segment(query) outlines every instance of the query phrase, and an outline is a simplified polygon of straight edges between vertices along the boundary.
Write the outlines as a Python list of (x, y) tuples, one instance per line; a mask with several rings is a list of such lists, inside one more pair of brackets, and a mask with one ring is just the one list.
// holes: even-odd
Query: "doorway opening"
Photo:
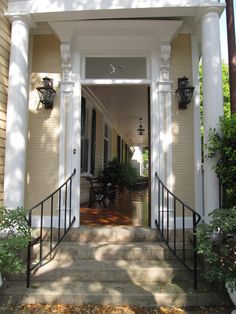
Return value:
[[(80, 211), (80, 221), (81, 225), (90, 225), (94, 226), (105, 225), (115, 225), (150, 226), (150, 204), (149, 181), (150, 165), (149, 161), (150, 149), (149, 105), (150, 107), (149, 86), (145, 85), (83, 85), (82, 90), (81, 115), (81, 168), (80, 191), (81, 206)], [(90, 181), (87, 177), (96, 177), (102, 182), (103, 190), (108, 188), (114, 190), (115, 196), (112, 200), (105, 196), (103, 201), (96, 200)], [(122, 185), (122, 175), (126, 178)], [(106, 176), (110, 176), (108, 180)]]

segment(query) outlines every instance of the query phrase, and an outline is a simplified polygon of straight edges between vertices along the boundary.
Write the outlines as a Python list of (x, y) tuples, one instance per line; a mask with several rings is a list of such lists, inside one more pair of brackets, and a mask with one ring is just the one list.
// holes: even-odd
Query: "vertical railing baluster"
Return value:
[(61, 188), (59, 191), (59, 196), (58, 211), (59, 209), (58, 218), (58, 242), (60, 238), (61, 219), (61, 199), (62, 195), (61, 192)]
[(162, 188), (162, 237), (164, 234), (164, 186), (162, 185), (161, 184)]
[[(30, 286), (31, 276), (31, 242), (28, 243), (27, 252), (27, 288), (31, 287)], [(31, 228), (32, 222), (32, 214), (30, 211), (28, 218), (28, 223)]]
[(167, 243), (169, 246), (169, 193), (167, 189), (166, 202), (167, 217)]
[(40, 227), (40, 257), (39, 259), (41, 264), (42, 260), (42, 249), (43, 237), (42, 233), (43, 223), (43, 215), (44, 207), (42, 202), (41, 207), (41, 212)]
[(50, 199), (51, 201), (51, 212), (50, 227), (50, 257), (51, 259), (51, 255), (53, 240), (53, 202), (54, 204), (53, 199), (53, 194)]
[(161, 208), (161, 196), (160, 185), (160, 181), (158, 181), (158, 221), (159, 231), (161, 228), (161, 214), (160, 210), (161, 212), (160, 206)]
[(174, 251), (176, 254), (176, 198), (174, 198)]
[(183, 249), (182, 247), (183, 253), (183, 262), (185, 265), (185, 208), (184, 204), (182, 204), (182, 208), (183, 224), (183, 240), (182, 238), (183, 242)]
[(196, 229), (196, 215), (197, 214), (193, 213), (193, 259), (194, 263), (193, 267), (194, 277), (194, 289), (197, 289), (197, 275), (198, 277), (197, 268), (197, 246)]
[(72, 209), (71, 205), (72, 201), (72, 179), (70, 179), (70, 189), (69, 204), (69, 223), (71, 223)]
[(67, 184), (66, 182), (65, 189), (65, 208), (64, 223), (64, 233), (66, 231), (66, 227), (67, 221), (66, 217), (67, 215)]

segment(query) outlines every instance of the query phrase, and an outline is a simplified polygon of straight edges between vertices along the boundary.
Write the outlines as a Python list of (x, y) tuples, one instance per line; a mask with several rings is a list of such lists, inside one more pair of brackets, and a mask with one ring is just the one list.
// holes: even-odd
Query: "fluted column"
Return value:
[[(208, 11), (203, 15), (202, 20), (201, 37), (202, 35), (202, 55), (203, 89), (203, 100), (204, 122), (204, 142), (207, 143), (207, 139), (210, 128), (218, 128), (219, 122), (219, 117), (223, 115), (223, 105), (222, 82), (222, 71), (220, 41), (219, 19), (219, 15), (217, 11)], [(206, 221), (209, 221), (208, 214), (213, 210), (219, 206), (219, 186), (218, 179), (213, 168), (217, 160), (205, 158), (204, 165), (204, 208)]]
[(9, 69), (8, 98), (7, 109), (6, 144), (5, 165), (4, 192), (4, 203), (6, 207), (13, 208), (20, 206), (24, 206), (25, 178), (26, 151), (27, 141), (28, 115), (28, 59), (29, 31), (30, 21), (29, 16), (24, 15), (20, 16), (14, 16), (12, 19), (11, 42)]

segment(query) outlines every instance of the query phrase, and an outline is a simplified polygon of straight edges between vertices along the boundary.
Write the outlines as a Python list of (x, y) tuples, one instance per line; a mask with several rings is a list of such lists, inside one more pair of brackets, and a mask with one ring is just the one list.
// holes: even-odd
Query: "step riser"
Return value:
[(128, 295), (123, 294), (119, 295), (89, 295), (85, 294), (73, 295), (61, 295), (57, 296), (48, 294), (43, 294), (31, 295), (28, 292), (26, 296), (15, 295), (11, 295), (11, 297), (6, 295), (0, 297), (1, 304), (33, 304), (37, 303), (48, 304), (72, 304), (76, 305), (80, 304), (92, 304), (115, 305), (128, 305), (140, 307), (150, 307), (169, 306), (173, 307), (192, 306), (192, 307), (199, 306), (218, 306), (228, 305), (230, 304), (220, 299), (219, 296), (214, 294), (210, 296), (202, 294), (195, 295), (185, 294), (180, 295), (176, 294), (172, 294), (164, 293), (158, 294)]
[[(71, 262), (76, 261), (80, 259), (94, 259), (98, 261), (123, 259), (126, 260), (172, 260), (176, 258), (169, 250), (165, 248), (161, 248), (157, 246), (149, 247), (134, 247), (129, 247), (123, 244), (123, 246), (119, 245), (102, 245), (98, 248), (94, 248), (90, 246), (83, 247), (78, 244), (78, 247), (67, 247), (65, 243), (53, 252), (54, 260), (62, 262)], [(185, 253), (186, 259), (192, 258), (193, 254), (192, 250), (186, 249)], [(39, 247), (34, 246), (34, 257), (36, 260), (39, 255)], [(179, 249), (178, 248), (177, 253), (181, 257), (183, 253), (183, 250)], [(47, 252), (49, 247), (45, 247), (43, 252)]]
[[(174, 269), (169, 269), (149, 270), (151, 269), (133, 270), (128, 271), (123, 269), (103, 270), (96, 271), (94, 270), (70, 270), (69, 272), (65, 269), (57, 269), (44, 273), (40, 270), (33, 276), (32, 281), (35, 282), (40, 282), (61, 280), (66, 283), (85, 282), (94, 282), (94, 280), (101, 282), (135, 282), (140, 283), (144, 282), (149, 283), (154, 283), (161, 282), (159, 283), (170, 282), (182, 282), (192, 280), (190, 275), (187, 270), (181, 269)], [(11, 279), (20, 281), (24, 280), (26, 276), (18, 276)]]

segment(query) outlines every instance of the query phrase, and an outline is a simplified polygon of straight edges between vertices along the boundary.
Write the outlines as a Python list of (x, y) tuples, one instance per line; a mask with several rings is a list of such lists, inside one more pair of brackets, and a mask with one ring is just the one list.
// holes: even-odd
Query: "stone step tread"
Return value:
[(50, 303), (55, 303), (80, 304), (84, 303), (111, 304), (129, 304), (139, 306), (167, 305), (176, 306), (194, 306), (198, 305), (206, 306), (222, 304), (229, 304), (229, 300), (224, 293), (220, 293), (209, 289), (208, 286), (201, 287), (196, 291), (191, 286), (192, 283), (180, 283), (176, 284), (170, 283), (157, 284), (151, 283), (145, 283), (139, 284), (135, 283), (103, 282), (90, 282), (70, 283), (59, 280), (58, 281), (33, 284), (31, 288), (27, 289), (19, 283), (15, 282), (11, 282), (0, 292), (0, 300), (3, 304), (8, 302), (23, 303), (33, 303), (37, 302)]
[[(152, 243), (144, 242), (116, 243), (103, 242), (95, 243), (81, 243), (79, 244), (75, 242), (62, 242), (56, 249), (53, 254), (56, 260), (69, 260), (89, 258), (93, 258), (97, 260), (124, 258), (129, 260), (136, 259), (173, 259), (174, 255), (163, 242), (150, 242)], [(191, 247), (186, 247), (185, 252), (187, 257), (191, 258), (193, 253)], [(34, 251), (36, 258), (39, 251), (39, 246), (35, 246)], [(45, 243), (43, 247), (44, 250), (49, 250), (49, 243)], [(178, 245), (177, 248), (177, 252), (181, 253), (182, 246)], [(56, 243), (51, 244), (54, 246)]]
[[(42, 281), (54, 280), (59, 279), (77, 282), (82, 281), (88, 282), (91, 281), (110, 281), (130, 282), (134, 281), (139, 282), (144, 282), (187, 281), (192, 280), (192, 276), (191, 272), (187, 271), (182, 264), (174, 260), (172, 262), (168, 261), (159, 261), (155, 260), (147, 261), (143, 260), (139, 261), (115, 260), (107, 260), (103, 262), (92, 260), (79, 260), (75, 262), (69, 262), (61, 264), (59, 261), (52, 261), (46, 264), (35, 272), (33, 276), (33, 280)], [(22, 275), (15, 278), (18, 280), (23, 280)], [(14, 279), (12, 276), (10, 279)]]
[[(70, 261), (62, 263), (58, 260), (53, 260), (41, 267), (41, 270), (45, 269), (46, 270), (64, 269), (71, 270), (75, 269), (79, 271), (80, 270), (97, 270), (95, 271), (104, 270), (134, 270), (149, 270), (149, 271), (157, 269), (174, 269), (172, 270), (181, 269), (185, 269), (183, 265), (179, 262), (175, 260), (169, 260), (165, 261), (159, 260), (131, 260), (131, 261), (123, 259), (108, 260), (102, 261), (98, 261), (94, 259), (83, 259), (75, 261)], [(188, 262), (191, 263), (191, 261)]]
[[(120, 241), (118, 242), (143, 241), (161, 241), (161, 238), (156, 229), (152, 229), (144, 227), (124, 226), (104, 226), (100, 227), (80, 226), (80, 229), (71, 229), (67, 236), (65, 238), (66, 241), (77, 242), (98, 242), (102, 241), (115, 242)], [(43, 229), (43, 235), (45, 239), (50, 238), (51, 233), (49, 229)], [(58, 231), (56, 228), (53, 232), (53, 239), (57, 239)], [(33, 231), (34, 236), (38, 236), (38, 232), (35, 228)]]

